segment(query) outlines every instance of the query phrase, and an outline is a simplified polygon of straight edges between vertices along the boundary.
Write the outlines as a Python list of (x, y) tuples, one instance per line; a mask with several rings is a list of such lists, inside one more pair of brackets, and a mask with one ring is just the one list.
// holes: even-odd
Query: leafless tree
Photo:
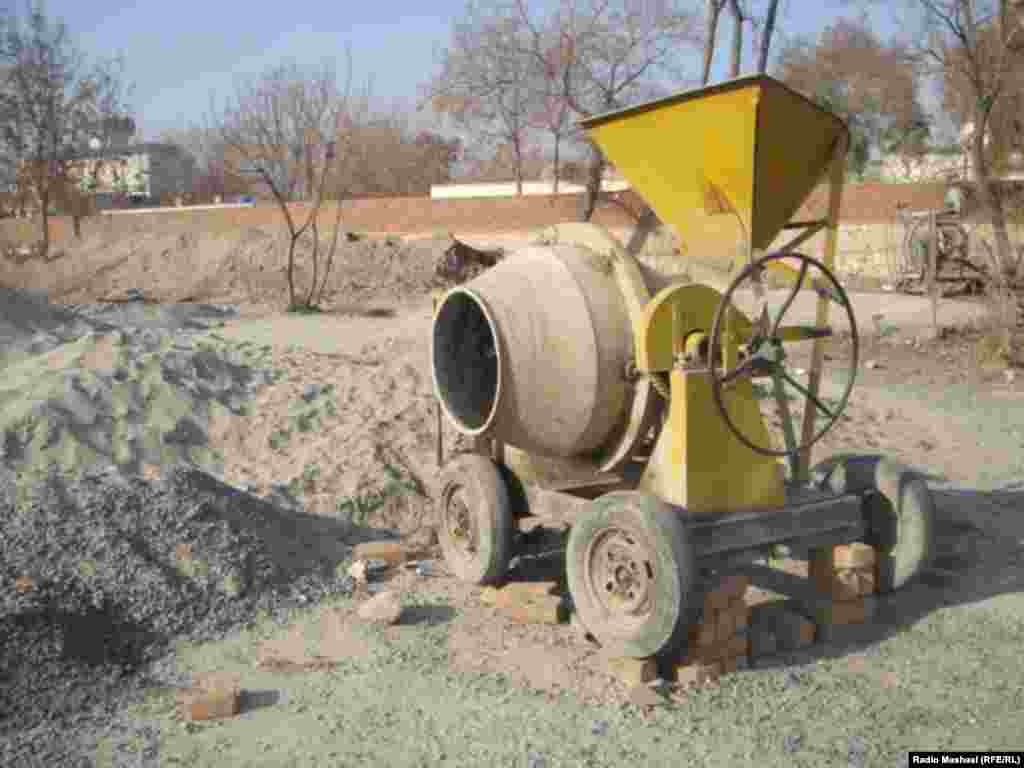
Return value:
[(529, 143), (531, 130), (530, 115), (535, 94), (530, 83), (532, 63), (523, 53), (522, 29), (514, 15), (503, 5), (480, 3), (470, 0), (462, 18), (454, 23), (450, 45), (443, 51), (440, 71), (427, 87), (427, 98), (437, 113), (449, 116), (457, 126), (480, 141), (511, 146), (515, 158), (517, 194), (521, 194), (523, 177), (521, 159)]
[[(349, 54), (344, 87), (339, 85), (335, 68), (329, 61), (309, 74), (293, 63), (281, 64), (256, 77), (239, 80), (233, 95), (222, 108), (213, 107), (211, 125), (216, 127), (218, 138), (228, 150), (226, 164), (231, 172), (252, 175), (267, 188), (280, 211), (288, 233), (287, 270), (290, 312), (316, 309), (320, 262), (319, 216), (332, 172), (351, 162), (353, 141), (365, 110), (366, 95), (358, 97), (353, 93), (351, 58)], [(312, 278), (305, 295), (300, 298), (295, 285), (296, 252), (300, 241), (307, 234), (312, 235)], [(340, 184), (344, 176), (336, 176), (336, 196), (347, 192)], [(304, 206), (294, 205), (302, 199)]]
[[(76, 45), (62, 20), (48, 18), (41, 4), (33, 4), (23, 16), (9, 14), (0, 21), (0, 68), (3, 78), (0, 88), (0, 143), (12, 174), (40, 208), (42, 225), (40, 251), (45, 258), (50, 246), (49, 219), (51, 205), (61, 199), (70, 203), (74, 196), (71, 191), (86, 181), (81, 176), (80, 156), (96, 141), (101, 147), (109, 145), (112, 122), (125, 110), (127, 89), (123, 75), (124, 61), (119, 59), (89, 63)], [(79, 223), (84, 211), (75, 198), (71, 212), (75, 221), (76, 234), (80, 234)]]
[[(525, 35), (518, 37), (527, 43), (525, 50), (541, 68), (551, 68), (550, 50), (555, 46), (564, 52), (552, 72), (552, 82), (558, 84), (557, 97), (565, 102), (577, 117), (586, 117), (625, 106), (661, 93), (661, 84), (685, 81), (687, 55), (698, 41), (692, 4), (683, 0), (563, 0), (547, 15), (531, 12), (527, 0), (515, 0), (517, 15)], [(579, 217), (585, 221), (591, 219), (599, 200), (607, 161), (600, 149), (590, 144), (586, 191)], [(647, 218), (656, 221), (653, 213), (648, 211)]]
[(1008, 232), (1005, 206), (997, 180), (1000, 168), (1014, 143), (1004, 130), (1017, 117), (1002, 108), (1012, 106), (1021, 86), (1020, 74), (1024, 52), (1024, 31), (1016, 4), (1008, 0), (907, 0), (911, 8), (917, 11), (925, 29), (924, 43), (913, 48), (919, 62), (930, 64), (929, 71), (944, 78), (947, 90), (958, 94), (960, 116), (973, 126), (969, 146), (973, 184), (981, 210), (991, 225), (994, 237), (993, 266), (1001, 322), (1013, 323), (1013, 309), (1009, 294), (1009, 281), (1021, 268)]
[(787, 84), (843, 117), (850, 125), (852, 136), (848, 165), (853, 174), (865, 174), (873, 147), (881, 147), (892, 151), (909, 152), (921, 146), (928, 133), (928, 122), (919, 99), (920, 80), (907, 47), (899, 43), (882, 41), (872, 29), (865, 16), (858, 19), (841, 19), (823, 30), (817, 41), (794, 37), (782, 50), (779, 59), (779, 75)]

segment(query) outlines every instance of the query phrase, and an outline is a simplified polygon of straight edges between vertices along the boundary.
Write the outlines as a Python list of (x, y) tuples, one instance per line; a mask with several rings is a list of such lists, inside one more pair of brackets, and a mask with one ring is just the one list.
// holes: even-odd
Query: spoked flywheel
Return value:
[[(744, 444), (758, 453), (776, 456), (793, 456), (810, 447), (835, 425), (846, 406), (854, 382), (858, 358), (858, 335), (851, 302), (832, 272), (817, 259), (791, 252), (777, 252), (752, 261), (732, 282), (724, 293), (715, 315), (709, 346), (709, 359), (717, 362), (709, 366), (712, 391), (715, 403), (727, 427)], [(787, 351), (787, 345), (835, 337), (836, 321), (820, 326), (814, 324), (786, 325), (782, 322), (788, 312), (808, 309), (807, 299), (824, 299), (844, 311), (851, 343), (842, 346), (832, 344), (823, 358), (830, 373), (840, 369), (838, 377), (828, 374), (824, 365), (819, 383), (811, 381), (806, 373), (811, 367), (807, 356), (805, 369), (799, 371)], [(751, 433), (749, 426), (737, 422), (727, 406), (732, 393), (747, 382), (752, 387), (768, 426), (782, 432), (782, 448)], [(765, 273), (780, 268), (795, 268), (796, 276), (792, 287), (780, 291), (765, 289)], [(730, 308), (749, 299), (752, 292), (755, 304), (751, 328), (741, 334), (731, 325), (736, 315)], [(796, 412), (802, 412), (805, 418), (813, 419), (813, 426), (805, 430), (802, 420), (796, 423)], [(828, 394), (816, 391), (820, 383), (827, 384)], [(731, 346), (738, 352), (734, 357), (722, 352)]]

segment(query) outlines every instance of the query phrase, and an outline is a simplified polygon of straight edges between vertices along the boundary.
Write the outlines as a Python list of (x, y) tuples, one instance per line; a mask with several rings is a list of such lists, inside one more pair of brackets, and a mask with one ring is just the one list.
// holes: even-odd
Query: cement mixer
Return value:
[[(591, 224), (560, 225), (475, 279), (448, 292), (435, 310), (431, 341), (433, 384), (441, 409), (456, 430), (473, 438), (474, 450), (452, 457), (443, 468), (436, 527), (447, 564), (458, 578), (476, 584), (502, 583), (525, 529), (550, 520), (567, 524), (566, 582), (577, 617), (601, 644), (638, 659), (677, 649), (699, 615), (703, 591), (731, 570), (742, 569), (773, 582), (771, 589), (805, 594), (813, 587), (764, 564), (782, 546), (795, 555), (835, 544), (865, 540), (880, 551), (879, 588), (895, 590), (919, 573), (931, 557), (934, 507), (925, 481), (903, 466), (878, 455), (841, 455), (811, 466), (811, 448), (837, 423), (849, 399), (858, 363), (858, 336), (851, 302), (832, 270), (848, 133), (844, 122), (768, 76), (741, 78), (588, 119), (582, 125), (639, 194), (681, 236), (686, 279), (647, 268), (611, 234)], [(818, 220), (790, 221), (822, 179), (828, 182), (828, 215)], [(825, 237), (820, 259), (796, 250), (820, 231)], [(799, 324), (785, 319), (809, 308), (813, 317)], [(786, 230), (799, 230), (789, 241), (769, 251)]]

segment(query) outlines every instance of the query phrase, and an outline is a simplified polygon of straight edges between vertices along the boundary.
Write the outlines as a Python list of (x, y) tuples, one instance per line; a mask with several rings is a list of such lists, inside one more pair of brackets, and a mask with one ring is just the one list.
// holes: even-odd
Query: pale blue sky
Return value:
[[(228, 94), (235, 75), (256, 73), (288, 57), (311, 65), (326, 56), (337, 56), (340, 69), (346, 44), (351, 44), (357, 81), (373, 76), (374, 95), (384, 103), (414, 105), (418, 87), (428, 79), (436, 63), (435, 50), (447, 43), (452, 22), (464, 8), (464, 0), (297, 0), (293, 3), (229, 0), (47, 0), (48, 15), (63, 18), (87, 54), (104, 56), (123, 51), (134, 88), (133, 104), (146, 138), (153, 138), (161, 129), (179, 127), (200, 117), (207, 111), (211, 92)], [(784, 33), (814, 35), (839, 16), (857, 14), (857, 6), (845, 0), (784, 0), (780, 28)], [(876, 29), (887, 37), (894, 29), (886, 3), (878, 3), (872, 13)], [(720, 76), (728, 37), (728, 23), (716, 70)], [(750, 56), (749, 39), (744, 54)]]

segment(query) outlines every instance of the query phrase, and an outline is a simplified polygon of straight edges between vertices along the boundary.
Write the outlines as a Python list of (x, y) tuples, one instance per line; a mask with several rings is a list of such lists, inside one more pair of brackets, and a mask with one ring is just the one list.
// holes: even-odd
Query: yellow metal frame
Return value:
[[(589, 135), (667, 225), (675, 226), (687, 248), (682, 256), (702, 274), (712, 273), (723, 284), (768, 249), (782, 230), (801, 230), (781, 248), (792, 251), (824, 228), (826, 235), (822, 260), (831, 270), (834, 266), (839, 212), (850, 131), (842, 121), (772, 78), (760, 75), (737, 79), (582, 121)], [(721, 294), (708, 285), (672, 285), (636, 309), (641, 296), (631, 287), (626, 298), (634, 328), (637, 369), (648, 377), (670, 375), (670, 409), (641, 482), (641, 488), (694, 511), (727, 511), (784, 504), (785, 488), (781, 465), (773, 458), (751, 451), (721, 424), (712, 398), (708, 371), (688, 369), (680, 360), (695, 334), (708, 334)], [(726, 404), (734, 424), (761, 445), (769, 441), (749, 380), (730, 389)], [(750, 329), (750, 321), (733, 307), (722, 342), (725, 367), (735, 365), (736, 351)], [(823, 176), (829, 183), (828, 211), (824, 220), (790, 221)], [(822, 340), (814, 340), (808, 390), (818, 395), (824, 352)], [(811, 457), (809, 448), (793, 461), (796, 478), (805, 480)], [(802, 443), (813, 435), (814, 408), (809, 400), (804, 413)], [(635, 285), (635, 272), (622, 265), (632, 257), (620, 256), (620, 283)], [(828, 301), (822, 296), (817, 305), (817, 326), (828, 324)], [(776, 272), (786, 283), (793, 280), (796, 271), (779, 261)]]

